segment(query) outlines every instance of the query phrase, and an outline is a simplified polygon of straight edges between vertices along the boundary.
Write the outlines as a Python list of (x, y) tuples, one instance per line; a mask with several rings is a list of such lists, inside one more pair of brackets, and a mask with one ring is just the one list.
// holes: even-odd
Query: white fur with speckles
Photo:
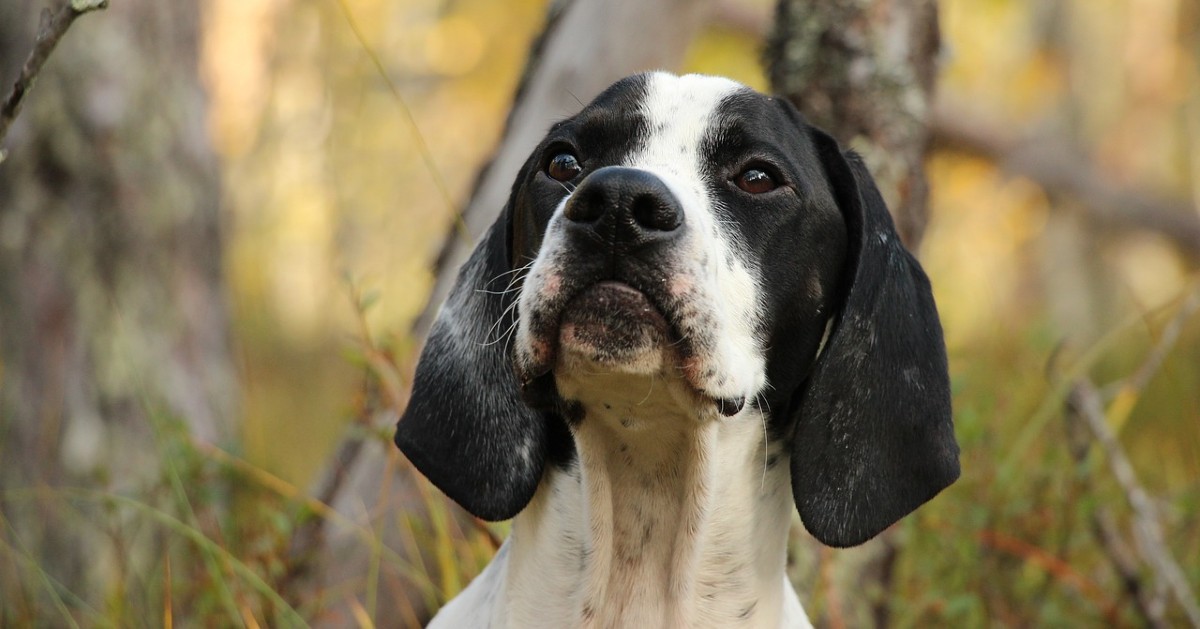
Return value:
[(725, 399), (752, 398), (766, 383), (764, 351), (755, 331), (759, 318), (757, 307), (760, 302), (754, 269), (748, 267), (733, 248), (734, 238), (723, 229), (718, 212), (701, 174), (706, 170), (702, 164), (701, 143), (714, 121), (717, 107), (723, 99), (747, 87), (727, 79), (697, 75), (675, 76), (661, 73), (652, 75), (643, 109), (652, 133), (643, 149), (626, 160), (624, 165), (653, 173), (664, 181), (683, 206), (685, 219), (690, 227), (687, 241), (679, 250), (679, 259), (685, 262), (674, 281), (685, 282), (691, 289), (690, 297), (696, 308), (713, 320), (691, 330), (683, 330), (683, 334), (709, 334), (715, 345), (714, 351), (696, 356), (703, 364), (696, 368), (702, 373), (712, 368), (713, 375), (698, 383), (703, 391), (712, 397)]

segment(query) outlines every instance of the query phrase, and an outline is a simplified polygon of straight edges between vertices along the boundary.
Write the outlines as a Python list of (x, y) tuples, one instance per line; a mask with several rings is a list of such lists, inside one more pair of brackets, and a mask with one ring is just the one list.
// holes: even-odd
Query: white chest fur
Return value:
[[(659, 391), (637, 392), (649, 385), (646, 379), (612, 374), (604, 403), (583, 399), (587, 414), (574, 431), (578, 458), (569, 470), (549, 470), (532, 502), (514, 521), (512, 536), (487, 570), (435, 620), (434, 626), (549, 627), (801, 627), (809, 624), (784, 573), (787, 535), (792, 510), (787, 457), (775, 443), (767, 452), (762, 414), (754, 407), (726, 420), (682, 416), (672, 398), (671, 386), (658, 379)], [(630, 396), (613, 396), (612, 391), (630, 391)], [(570, 392), (571, 382), (561, 383)]]

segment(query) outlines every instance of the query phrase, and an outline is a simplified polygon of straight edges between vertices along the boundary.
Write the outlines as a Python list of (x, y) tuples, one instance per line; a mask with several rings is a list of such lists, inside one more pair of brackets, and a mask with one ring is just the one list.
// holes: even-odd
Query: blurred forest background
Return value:
[[(51, 58), (6, 139), (0, 170), (0, 626), (414, 626), (481, 570), (506, 528), (469, 519), (410, 471), (389, 443), (437, 279), (487, 219), (489, 176), (506, 185), (502, 158), (476, 181), (501, 140), (511, 148), (579, 107), (566, 85), (605, 84), (642, 66), (727, 75), (762, 90), (779, 89), (866, 156), (933, 282), (947, 337), (964, 477), (941, 496), (863, 548), (821, 549), (796, 525), (792, 571), (802, 600), (817, 626), (1200, 626), (1200, 58), (1200, 2), (1193, 0), (916, 0), (614, 2), (602, 11), (614, 21), (658, 7), (627, 26), (594, 21), (600, 42), (537, 39), (547, 25), (570, 28), (571, 11), (598, 3), (533, 0), (113, 0), (109, 9), (79, 17)], [(7, 93), (37, 34), (39, 2), (6, 0), (0, 6), (0, 96)], [(908, 116), (878, 134), (837, 113), (865, 99), (854, 83), (865, 71), (887, 87), (876, 108)], [(549, 109), (509, 116), (519, 82), (523, 98), (555, 90)], [(850, 76), (845, 101), (824, 76)], [(889, 75), (888, 54), (915, 63)], [(884, 62), (836, 64), (861, 52)], [(561, 62), (562, 82), (536, 78)]]

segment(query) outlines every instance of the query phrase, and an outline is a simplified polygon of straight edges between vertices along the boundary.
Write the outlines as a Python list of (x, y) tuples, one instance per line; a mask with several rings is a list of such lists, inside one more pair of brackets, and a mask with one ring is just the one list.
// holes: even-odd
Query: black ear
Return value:
[(823, 350), (801, 395), (791, 464), (794, 499), (805, 526), (822, 543), (839, 547), (861, 544), (922, 504), (953, 482), (959, 475), (958, 449), (953, 433), (947, 360), (941, 328), (928, 279), (918, 263), (902, 246), (882, 197), (861, 160), (855, 154), (843, 154), (835, 140), (817, 129), (810, 129), (819, 156), (847, 225), (849, 242), (840, 309)]
[(543, 472), (553, 419), (523, 404), (513, 368), (506, 354), (506, 338), (516, 317), (516, 292), (507, 247), (513, 212), (510, 203), (458, 273), (457, 281), (436, 319), (418, 362), (410, 401), (397, 427), (395, 443), (418, 469), (443, 492), (475, 516), (488, 520), (509, 519), (521, 511), (533, 496)]

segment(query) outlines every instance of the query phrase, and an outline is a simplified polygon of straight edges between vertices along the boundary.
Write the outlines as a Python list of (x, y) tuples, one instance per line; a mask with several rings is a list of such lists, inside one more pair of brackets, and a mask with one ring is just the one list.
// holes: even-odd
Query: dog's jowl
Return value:
[(810, 533), (829, 546), (850, 546), (868, 540), (948, 486), (959, 475), (942, 333), (926, 275), (900, 243), (880, 194), (860, 160), (803, 119), (790, 105), (725, 79), (655, 73), (622, 79), (573, 117), (553, 125), (520, 171), (507, 206), (462, 270), (420, 357), (410, 404), (398, 426), (396, 442), (418, 469), (467, 511), (489, 520), (514, 518), (512, 534), (489, 567), (438, 615), (433, 625), (452, 627), (778, 627), (809, 626), (785, 573), (786, 541), (794, 508)]

